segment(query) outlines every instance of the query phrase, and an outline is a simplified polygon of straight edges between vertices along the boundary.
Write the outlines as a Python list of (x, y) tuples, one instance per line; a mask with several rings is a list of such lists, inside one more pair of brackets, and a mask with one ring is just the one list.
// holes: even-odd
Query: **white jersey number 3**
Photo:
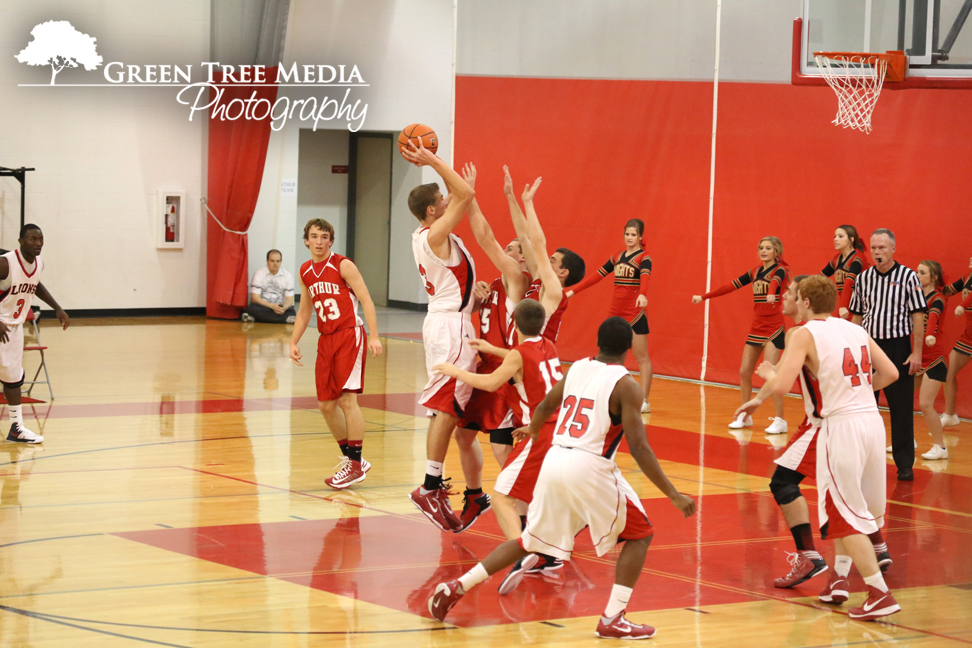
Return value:
[[(336, 320), (341, 316), (340, 309), (336, 300), (330, 297), (322, 302), (315, 302), (315, 306), (321, 320), (328, 320), (326, 319)], [(327, 312), (324, 311), (326, 307)]]

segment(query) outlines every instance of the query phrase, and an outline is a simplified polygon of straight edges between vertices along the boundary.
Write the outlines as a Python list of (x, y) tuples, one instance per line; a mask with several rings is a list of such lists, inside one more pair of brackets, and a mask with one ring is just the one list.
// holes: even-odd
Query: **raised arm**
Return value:
[(635, 380), (629, 376), (625, 376), (617, 383), (611, 396), (611, 401), (620, 401), (623, 430), (629, 447), (629, 451), (641, 470), (656, 487), (687, 517), (695, 513), (695, 502), (687, 496), (679, 493), (661, 469), (656, 457), (647, 440), (644, 424), (641, 414), (641, 408), (644, 398), (641, 388)]
[(308, 290), (302, 281), (302, 277), (298, 277), (301, 293), (301, 298), (298, 310), (295, 319), (290, 345), (290, 358), (297, 366), (303, 366), (300, 361), (302, 357), (299, 347), (299, 341), (309, 325), (313, 310), (312, 301)]
[(526, 188), (522, 195), (527, 223), (527, 234), (536, 259), (538, 274), (534, 274), (535, 277), (539, 276), (543, 289), (540, 301), (544, 307), (548, 317), (556, 311), (562, 301), (563, 293), (563, 287), (559, 278), (553, 270), (546, 247), (546, 238), (537, 216), (534, 203), (535, 194), (543, 178), (537, 178), (533, 185)]
[(432, 367), (433, 373), (437, 372), (454, 378), (482, 391), (494, 392), (516, 375), (522, 370), (522, 357), (518, 350), (513, 349), (507, 354), (502, 364), (494, 372), (487, 374), (476, 374), (460, 369), (449, 363), (438, 364)]
[(512, 180), (507, 166), (504, 165), (504, 193), (507, 198), (512, 222), (521, 246), (528, 271), (535, 279), (538, 275), (537, 258), (531, 245), (526, 218), (521, 210), (513, 189)]
[(450, 167), (440, 158), (426, 149), (420, 140), (418, 148), (410, 139), (408, 149), (403, 151), (403, 155), (411, 162), (419, 166), (430, 166), (442, 177), (451, 198), (444, 214), (431, 225), (428, 237), (428, 243), (432, 251), (440, 258), (449, 258), (449, 236), (461, 220), (475, 195), (474, 191), (455, 170)]
[[(469, 221), (476, 241), (506, 280), (508, 294), (513, 302), (517, 303), (523, 298), (528, 286), (528, 282), (521, 270), (519, 263), (509, 256), (495, 238), (492, 229), (481, 210), (477, 200), (473, 197), (469, 210)], [(463, 178), (471, 188), (475, 188), (476, 174), (476, 167), (468, 162), (463, 169)]]
[(362, 306), (369, 334), (368, 345), (374, 357), (382, 354), (382, 346), (378, 336), (378, 327), (375, 307), (367, 287), (356, 266), (350, 259), (342, 259), (340, 266), (340, 272), (343, 279), (354, 292)]

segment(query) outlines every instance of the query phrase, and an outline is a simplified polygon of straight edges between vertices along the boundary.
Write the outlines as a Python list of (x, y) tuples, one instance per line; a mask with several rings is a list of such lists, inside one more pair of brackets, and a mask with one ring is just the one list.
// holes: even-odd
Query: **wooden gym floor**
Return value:
[[(592, 633), (613, 581), (614, 554), (597, 559), (584, 533), (573, 561), (551, 578), (529, 576), (511, 596), (498, 597), (496, 577), (463, 599), (444, 625), (430, 620), (425, 601), (435, 583), (458, 576), (487, 554), (503, 538), (491, 513), (461, 535), (440, 533), (405, 498), (424, 473), (426, 420), (414, 401), (425, 380), (423, 352), (414, 331), (391, 317), (385, 355), (367, 363), (366, 393), (360, 399), (367, 426), (364, 454), (374, 466), (366, 481), (345, 492), (330, 491), (323, 482), (340, 456), (316, 408), (313, 373), (316, 333), (310, 330), (301, 346), (308, 361), (302, 369), (288, 362), (289, 327), (190, 319), (78, 321), (65, 333), (47, 323), (42, 331), (57, 399), (50, 405), (24, 406), (27, 426), (47, 437), (42, 448), (0, 443), (0, 647), (183, 646), (601, 646)], [(846, 605), (831, 608), (815, 602), (825, 576), (791, 590), (774, 590), (771, 579), (785, 574), (792, 539), (767, 488), (773, 459), (786, 439), (754, 431), (733, 437), (725, 426), (738, 402), (738, 390), (656, 379), (648, 437), (669, 476), (698, 502), (698, 515), (684, 521), (636, 469), (629, 455), (619, 454), (619, 464), (643, 499), (657, 534), (629, 608), (630, 619), (658, 627), (653, 646), (956, 646), (972, 644), (972, 503), (972, 455), (968, 422), (947, 431), (952, 459), (940, 462), (918, 461), (914, 483), (889, 482), (888, 544), (895, 562), (886, 576), (904, 610), (884, 624), (849, 622)], [(787, 418), (793, 430), (803, 417), (800, 400), (786, 399)], [(445, 469), (461, 491), (461, 473), (453, 447)], [(485, 487), (490, 491), (498, 469), (486, 445)], [(852, 604), (860, 604), (863, 581), (852, 571)], [(918, 416), (919, 453), (931, 443)], [(832, 543), (820, 541), (819, 550), (832, 562)], [(814, 506), (813, 486), (803, 489)], [(42, 385), (33, 395), (48, 398)]]

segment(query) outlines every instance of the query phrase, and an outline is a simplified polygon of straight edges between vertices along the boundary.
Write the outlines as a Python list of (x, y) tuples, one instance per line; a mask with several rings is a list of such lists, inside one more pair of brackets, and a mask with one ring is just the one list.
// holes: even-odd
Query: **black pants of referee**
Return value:
[[(914, 391), (915, 377), (910, 374), (905, 363), (912, 351), (912, 344), (910, 336), (876, 340), (877, 344), (886, 354), (899, 371), (899, 379), (883, 389), (890, 410), (892, 449), (893, 458), (899, 474), (912, 469), (915, 461), (914, 434)], [(879, 397), (879, 392), (875, 391), (875, 399)]]

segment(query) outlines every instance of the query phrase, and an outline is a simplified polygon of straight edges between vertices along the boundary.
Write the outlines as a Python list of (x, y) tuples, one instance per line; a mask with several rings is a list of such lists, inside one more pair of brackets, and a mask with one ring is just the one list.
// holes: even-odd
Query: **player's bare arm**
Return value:
[(537, 274), (533, 275), (540, 278), (542, 286), (541, 303), (544, 307), (548, 317), (558, 309), (563, 295), (563, 287), (559, 278), (553, 270), (547, 250), (545, 234), (539, 222), (534, 203), (534, 198), (543, 178), (538, 178), (532, 185), (526, 187), (522, 195), (527, 223), (527, 235), (537, 263)]
[(539, 438), (539, 434), (544, 424), (557, 410), (562, 405), (565, 381), (567, 372), (564, 372), (564, 378), (557, 382), (536, 409), (530, 423), (526, 426), (514, 430), (513, 435), (515, 441), (518, 441), (528, 436), (532, 438), (535, 444)]
[[(492, 229), (481, 210), (477, 200), (473, 197), (469, 211), (469, 219), (472, 230), (477, 242), (495, 266), (502, 274), (505, 280), (508, 295), (514, 303), (518, 303), (526, 292), (528, 285), (528, 281), (521, 271), (519, 263), (507, 255), (494, 236)], [(475, 188), (476, 174), (476, 167), (471, 163), (467, 163), (463, 170), (463, 178), (471, 188)]]
[(872, 387), (874, 391), (878, 391), (895, 382), (899, 376), (899, 370), (880, 347), (869, 337), (869, 352), (872, 370)]
[(482, 391), (495, 392), (512, 378), (522, 376), (522, 356), (517, 350), (511, 350), (507, 355), (501, 365), (494, 372), (487, 374), (476, 374), (460, 369), (449, 363), (444, 363), (433, 366), (432, 371), (452, 377)]
[(42, 283), (38, 283), (37, 288), (35, 293), (37, 297), (49, 305), (55, 312), (56, 317), (61, 325), (63, 330), (67, 329), (70, 323), (70, 319), (67, 313), (61, 307)]
[(309, 292), (302, 279), (302, 277), (298, 277), (301, 293), (301, 297), (300, 304), (295, 319), (290, 346), (290, 358), (297, 366), (303, 366), (300, 361), (302, 357), (298, 344), (309, 324), (313, 309)]
[(350, 259), (343, 259), (339, 268), (342, 277), (357, 297), (362, 306), (362, 308), (369, 333), (368, 346), (374, 358), (382, 354), (382, 345), (379, 339), (376, 310), (368, 289), (355, 264)]
[(482, 339), (474, 339), (470, 341), (470, 346), (481, 354), (484, 353), (504, 358), (510, 353), (511, 349), (509, 349), (498, 347)]
[(418, 148), (413, 141), (409, 141), (409, 149), (403, 150), (402, 154), (411, 162), (419, 166), (430, 166), (443, 178), (450, 200), (444, 214), (431, 225), (427, 240), (432, 252), (441, 259), (448, 259), (451, 254), (449, 236), (461, 220), (467, 211), (475, 193), (456, 171), (450, 167), (440, 158), (425, 148), (420, 140)]
[(641, 408), (644, 398), (640, 385), (631, 376), (624, 376), (615, 386), (609, 401), (609, 411), (616, 414), (620, 411), (624, 433), (632, 456), (641, 470), (656, 487), (682, 512), (684, 517), (690, 517), (695, 511), (695, 502), (689, 497), (678, 492), (662, 470), (653, 451), (648, 443), (643, 420), (641, 416)]
[(533, 250), (527, 230), (528, 224), (514, 192), (512, 180), (508, 167), (504, 165), (504, 194), (506, 195), (510, 211), (511, 220), (520, 243), (528, 270), (533, 277), (537, 277), (537, 258)]

